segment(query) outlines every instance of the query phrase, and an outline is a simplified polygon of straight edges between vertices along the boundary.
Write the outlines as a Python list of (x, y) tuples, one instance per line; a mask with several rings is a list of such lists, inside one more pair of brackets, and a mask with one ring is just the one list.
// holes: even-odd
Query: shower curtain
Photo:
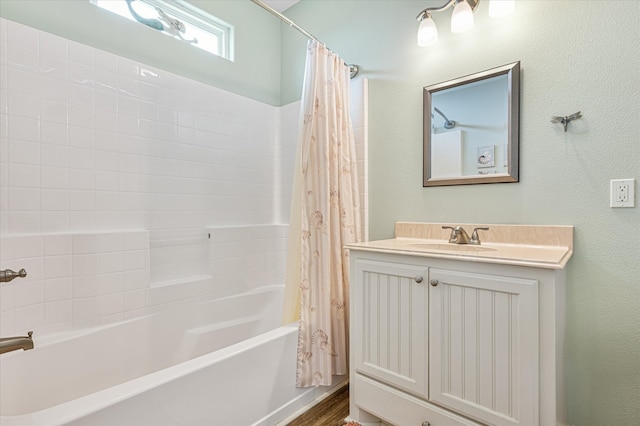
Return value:
[(343, 60), (319, 43), (310, 40), (308, 47), (301, 111), (302, 126), (298, 149), (296, 170), (294, 178), (289, 239), (289, 260), (286, 294), (290, 311), (299, 304), (298, 360), (296, 382), (297, 387), (330, 385), (334, 376), (348, 373), (348, 314), (349, 273), (348, 251), (343, 249), (343, 245), (360, 241), (360, 212), (354, 139), (349, 110), (349, 71)]

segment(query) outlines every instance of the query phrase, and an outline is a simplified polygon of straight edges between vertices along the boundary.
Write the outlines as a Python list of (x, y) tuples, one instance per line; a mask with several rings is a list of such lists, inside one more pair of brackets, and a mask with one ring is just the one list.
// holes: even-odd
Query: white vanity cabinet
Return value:
[(563, 414), (561, 357), (564, 274), (562, 270), (457, 260), (441, 256), (429, 256), (350, 246), (351, 296), (350, 324), (351, 354), (350, 418), (364, 425), (387, 424), (402, 426), (508, 425), (533, 426), (550, 426), (562, 423)]

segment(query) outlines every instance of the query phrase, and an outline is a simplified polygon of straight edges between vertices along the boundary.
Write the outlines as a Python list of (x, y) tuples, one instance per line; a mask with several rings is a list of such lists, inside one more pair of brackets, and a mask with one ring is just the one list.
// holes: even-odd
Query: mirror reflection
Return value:
[(424, 186), (430, 186), (506, 182), (518, 182), (519, 62), (518, 62), (467, 76), (425, 87), (424, 92)]

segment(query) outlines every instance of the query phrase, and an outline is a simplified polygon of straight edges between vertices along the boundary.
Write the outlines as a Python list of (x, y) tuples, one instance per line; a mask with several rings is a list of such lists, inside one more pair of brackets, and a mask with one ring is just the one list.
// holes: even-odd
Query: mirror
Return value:
[(424, 135), (423, 139), (424, 159), (423, 187), (434, 186), (510, 182), (518, 182), (519, 150), (519, 95), (520, 63), (516, 62), (467, 76), (424, 87)]

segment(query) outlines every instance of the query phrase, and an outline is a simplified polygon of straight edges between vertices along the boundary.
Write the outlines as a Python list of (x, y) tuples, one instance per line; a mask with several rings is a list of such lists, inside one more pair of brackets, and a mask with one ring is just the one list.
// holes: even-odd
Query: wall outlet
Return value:
[(610, 207), (614, 208), (617, 207), (635, 207), (635, 179), (618, 179), (610, 181)]

